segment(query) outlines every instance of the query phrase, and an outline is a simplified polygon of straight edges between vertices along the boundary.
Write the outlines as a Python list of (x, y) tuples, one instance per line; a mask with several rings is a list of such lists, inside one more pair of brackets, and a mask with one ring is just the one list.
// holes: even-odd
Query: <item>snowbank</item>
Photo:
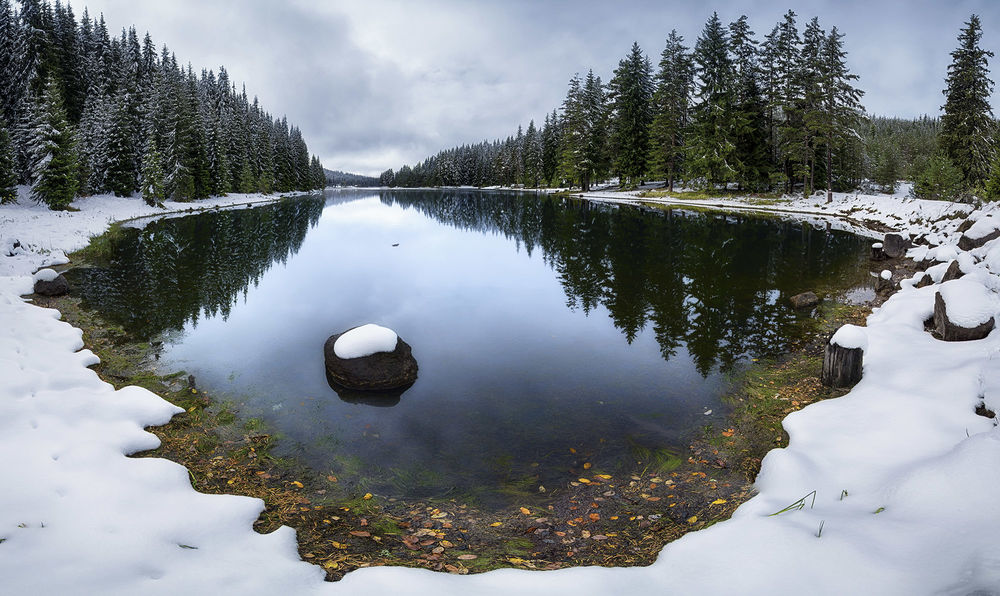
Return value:
[(939, 291), (946, 306), (949, 320), (956, 325), (967, 328), (973, 328), (985, 323), (990, 320), (998, 309), (996, 295), (985, 288), (982, 283), (976, 282), (970, 275), (962, 278), (946, 282), (940, 285)]
[[(470, 577), (401, 568), (362, 568), (335, 584), (324, 584), (319, 568), (299, 561), (292, 531), (285, 527), (267, 536), (254, 533), (251, 525), (263, 505), (254, 498), (202, 495), (192, 490), (185, 469), (159, 458), (129, 459), (124, 454), (156, 446), (156, 438), (142, 428), (165, 422), (177, 409), (142, 388), (112, 389), (87, 368), (96, 358), (82, 347), (79, 331), (58, 320), (58, 313), (28, 304), (17, 295), (31, 290), (31, 272), (60, 260), (113, 220), (154, 211), (135, 201), (98, 197), (77, 203), (81, 213), (54, 213), (21, 203), (0, 210), (0, 323), (0, 464), (5, 480), (0, 489), (0, 590), (6, 593), (169, 594), (183, 593), (296, 594), (583, 594), (643, 593), (714, 594), (963, 594), (1000, 592), (1000, 518), (992, 510), (1000, 495), (1000, 434), (993, 420), (974, 413), (978, 405), (1000, 406), (1000, 333), (974, 342), (940, 342), (923, 330), (938, 290), (967, 287), (979, 296), (966, 314), (976, 319), (995, 306), (1000, 239), (975, 250), (961, 265), (972, 268), (961, 281), (916, 289), (907, 284), (868, 319), (867, 326), (837, 340), (854, 345), (866, 339), (865, 377), (847, 396), (811, 405), (785, 418), (790, 445), (766, 455), (756, 486), (759, 494), (739, 508), (732, 519), (668, 544), (654, 565), (644, 568), (581, 568), (547, 572), (505, 570)], [(840, 195), (829, 205), (813, 199), (790, 203), (788, 216), (852, 227), (832, 216), (879, 219), (901, 229), (930, 233), (937, 243), (954, 246), (959, 218), (946, 218), (969, 206), (895, 198)], [(992, 206), (976, 214), (976, 219), (996, 213)], [(620, 195), (602, 200), (635, 201)], [(247, 202), (243, 196), (217, 202)]]
[(381, 352), (391, 352), (395, 350), (398, 338), (397, 334), (393, 330), (374, 324), (367, 324), (352, 329), (342, 334), (334, 344), (334, 351), (337, 357), (344, 359), (350, 359), (364, 357)]
[(851, 324), (847, 324), (838, 329), (830, 339), (830, 343), (836, 345), (849, 349), (855, 349), (859, 348), (864, 349), (867, 347), (867, 336), (863, 328)]

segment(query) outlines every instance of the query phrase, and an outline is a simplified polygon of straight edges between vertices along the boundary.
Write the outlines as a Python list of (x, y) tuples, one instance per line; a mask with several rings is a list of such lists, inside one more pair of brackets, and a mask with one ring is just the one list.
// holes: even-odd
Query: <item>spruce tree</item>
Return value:
[(620, 176), (622, 185), (634, 186), (646, 174), (649, 145), (649, 129), (652, 119), (651, 103), (653, 87), (650, 63), (641, 50), (638, 43), (634, 42), (628, 56), (620, 61), (608, 86), (608, 97), (610, 104), (609, 125), (609, 142), (614, 168)]
[(827, 202), (831, 202), (835, 176), (833, 158), (835, 149), (845, 153), (849, 151), (852, 141), (858, 137), (858, 126), (863, 116), (863, 109), (859, 100), (864, 92), (852, 85), (859, 77), (849, 72), (846, 62), (846, 53), (843, 49), (843, 35), (834, 27), (823, 42), (821, 54), (821, 73), (820, 84), (822, 97), (821, 118), (819, 128), (819, 142), (825, 149)]
[(713, 13), (697, 41), (694, 56), (699, 83), (691, 130), (686, 147), (689, 174), (707, 188), (735, 181), (741, 168), (736, 151), (736, 140), (739, 129), (735, 105), (735, 75), (729, 52), (728, 36), (719, 19), (717, 13)]
[(524, 148), (523, 152), (524, 168), (523, 184), (532, 188), (536, 188), (540, 186), (540, 181), (542, 177), (542, 145), (540, 136), (535, 126), (534, 120), (531, 120), (524, 136)]
[(17, 197), (17, 182), (16, 161), (12, 139), (8, 130), (0, 121), (0, 203), (9, 203), (15, 201)]
[(162, 204), (166, 197), (164, 185), (165, 176), (162, 157), (154, 139), (150, 141), (143, 160), (142, 185), (142, 197), (147, 204), (155, 206)]
[(33, 133), (32, 154), (33, 160), (31, 196), (37, 201), (47, 203), (51, 209), (63, 209), (69, 206), (75, 196), (78, 187), (77, 152), (73, 130), (68, 123), (57, 83), (51, 79), (46, 85), (41, 104), (37, 107), (38, 115)]
[(988, 59), (993, 57), (993, 52), (982, 49), (980, 45), (982, 30), (979, 17), (973, 13), (958, 37), (959, 47), (951, 53), (952, 62), (948, 69), (946, 88), (943, 92), (946, 97), (940, 139), (940, 144), (945, 154), (962, 173), (965, 183), (972, 187), (978, 187), (986, 180), (994, 150), (992, 138), (994, 130), (993, 115), (989, 100), (995, 83), (989, 78)]
[(694, 65), (687, 47), (683, 46), (683, 38), (673, 29), (667, 38), (655, 79), (656, 87), (652, 101), (653, 119), (650, 126), (650, 167), (654, 175), (664, 175), (666, 187), (673, 191), (674, 183), (683, 164), (685, 133), (689, 123), (690, 100), (693, 89)]
[(770, 167), (765, 102), (761, 87), (761, 70), (757, 45), (745, 14), (729, 26), (730, 48), (733, 59), (735, 85), (734, 124), (736, 130), (735, 147), (736, 161), (739, 165), (737, 180), (741, 188), (759, 190), (768, 185)]
[(560, 130), (560, 123), (557, 112), (554, 109), (551, 115), (546, 115), (541, 134), (542, 140), (542, 170), (541, 175), (546, 185), (554, 185), (559, 158)]

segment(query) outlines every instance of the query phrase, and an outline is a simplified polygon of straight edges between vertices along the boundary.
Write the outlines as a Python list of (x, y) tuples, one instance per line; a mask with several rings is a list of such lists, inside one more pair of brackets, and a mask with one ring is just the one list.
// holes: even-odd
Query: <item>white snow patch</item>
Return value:
[(395, 350), (397, 344), (398, 336), (393, 330), (374, 324), (365, 324), (343, 333), (334, 344), (334, 352), (339, 358), (348, 359), (363, 357), (382, 352), (390, 352)]
[(982, 238), (1000, 229), (1000, 217), (997, 217), (992, 214), (988, 214), (978, 219), (964, 234), (969, 238), (975, 240)]
[(871, 244), (872, 248), (876, 249), (880, 249), (884, 246), (882, 242), (876, 242)]
[(969, 277), (964, 277), (941, 284), (939, 291), (946, 307), (948, 319), (953, 323), (961, 327), (970, 328), (976, 327), (986, 322), (995, 315), (998, 305), (997, 297), (980, 283)]
[(891, 280), (892, 276), (892, 271), (890, 270), (882, 270), (880, 274), (880, 278), (883, 280), (887, 281)]
[(850, 324), (845, 324), (837, 330), (831, 338), (829, 343), (849, 349), (866, 348), (868, 343), (867, 335), (864, 328)]

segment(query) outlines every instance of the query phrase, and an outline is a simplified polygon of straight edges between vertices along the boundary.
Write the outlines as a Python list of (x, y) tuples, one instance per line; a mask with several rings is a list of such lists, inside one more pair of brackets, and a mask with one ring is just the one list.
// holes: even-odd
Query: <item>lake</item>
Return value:
[[(401, 498), (461, 496), (500, 506), (516, 495), (564, 485), (582, 468), (611, 473), (634, 469), (655, 454), (682, 454), (691, 435), (706, 424), (724, 422), (727, 375), (753, 358), (780, 355), (799, 332), (801, 314), (790, 309), (788, 296), (820, 286), (849, 286), (867, 278), (867, 240), (849, 234), (771, 218), (611, 206), (525, 193), (460, 190), (422, 191), (348, 191), (288, 200), (261, 207), (168, 218), (121, 230), (107, 264), (75, 270), (72, 281), (87, 303), (137, 337), (162, 341), (162, 369), (188, 371), (214, 399), (232, 401), (243, 421), (258, 419), (280, 437), (276, 452), (302, 462), (321, 475), (336, 475), (344, 486)], [(397, 398), (338, 396), (325, 379), (322, 347), (328, 336), (369, 321), (392, 328), (411, 345), (420, 368), (418, 382)]]

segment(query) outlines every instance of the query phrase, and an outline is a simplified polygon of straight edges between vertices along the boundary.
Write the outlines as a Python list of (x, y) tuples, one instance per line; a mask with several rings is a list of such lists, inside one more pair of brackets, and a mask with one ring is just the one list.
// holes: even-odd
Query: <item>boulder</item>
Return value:
[[(949, 341), (967, 341), (983, 339), (995, 328), (995, 320), (992, 315), (988, 315), (982, 306), (974, 303), (970, 305), (962, 303), (969, 298), (975, 301), (974, 291), (968, 291), (975, 286), (967, 283), (961, 287), (955, 284), (963, 284), (964, 278), (942, 285), (940, 290), (935, 294), (935, 302), (933, 318), (935, 331), (942, 340)], [(949, 317), (948, 304), (955, 301), (951, 309), (955, 312)], [(943, 292), (949, 294), (943, 296)]]
[(913, 288), (920, 288), (932, 285), (934, 283), (932, 278), (928, 273), (924, 273), (922, 277), (914, 284)]
[(899, 234), (895, 233), (889, 233), (885, 235), (883, 243), (883, 251), (888, 258), (900, 258), (904, 256), (912, 244), (909, 238), (905, 238)]
[(354, 328), (343, 333), (331, 336), (324, 345), (325, 366), (329, 382), (346, 389), (358, 391), (383, 391), (397, 389), (406, 389), (416, 381), (418, 370), (417, 362), (413, 356), (411, 346), (400, 338), (396, 338), (395, 348), (390, 351), (378, 351), (369, 354), (352, 357), (342, 357), (338, 355), (337, 342), (342, 336), (359, 328)]
[(793, 308), (798, 309), (811, 308), (817, 305), (821, 301), (815, 293), (809, 291), (795, 295), (789, 298)]
[(960, 267), (958, 260), (953, 260), (947, 269), (942, 278), (942, 283), (956, 279), (958, 279), (964, 275)]
[(67, 294), (70, 290), (69, 284), (65, 277), (51, 269), (42, 269), (34, 274), (34, 293), (43, 296), (61, 296)]

